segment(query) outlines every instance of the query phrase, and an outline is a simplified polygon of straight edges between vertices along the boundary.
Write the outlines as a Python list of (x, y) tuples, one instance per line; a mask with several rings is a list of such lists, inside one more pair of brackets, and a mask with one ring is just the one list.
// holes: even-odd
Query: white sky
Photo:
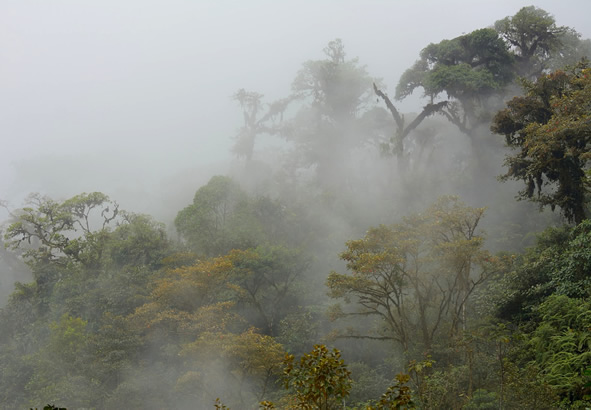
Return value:
[[(145, 192), (173, 183), (185, 169), (204, 167), (216, 161), (230, 158), (229, 150), (235, 130), (241, 125), (241, 110), (229, 97), (240, 88), (262, 92), (270, 100), (288, 95), (292, 79), (305, 60), (323, 58), (322, 50), (330, 40), (342, 37), (349, 57), (358, 57), (372, 76), (381, 77), (392, 90), (402, 72), (414, 62), (423, 46), (491, 25), (532, 2), (511, 0), (417, 0), (413, 1), (341, 0), (219, 0), (213, 1), (183, 0), (70, 0), (0, 0), (0, 197), (18, 206), (23, 195), (33, 191), (69, 196), (85, 191), (101, 190), (111, 195), (123, 192), (146, 199)], [(558, 24), (572, 26), (586, 38), (591, 37), (591, 1), (587, 0), (536, 1), (535, 5), (555, 15)], [(189, 199), (199, 184), (189, 185)]]

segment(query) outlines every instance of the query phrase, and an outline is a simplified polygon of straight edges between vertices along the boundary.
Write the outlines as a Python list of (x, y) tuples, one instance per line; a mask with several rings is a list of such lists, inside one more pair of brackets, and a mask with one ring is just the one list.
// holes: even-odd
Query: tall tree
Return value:
[(450, 40), (444, 40), (437, 44), (431, 43), (421, 51), (419, 60), (402, 75), (396, 89), (396, 99), (402, 99), (412, 94), (415, 89), (422, 88), (425, 96), (433, 104), (444, 92), (450, 100), (438, 111), (463, 132), (473, 138), (476, 127), (487, 121), (491, 98), (502, 94), (504, 87), (510, 83), (513, 77), (513, 58), (505, 43), (493, 29), (486, 28), (477, 30)]
[[(9, 225), (5, 232), (5, 238), (7, 246), (13, 249), (25, 247), (24, 257), (29, 263), (54, 261), (64, 264), (70, 259), (78, 260), (80, 256), (79, 241), (84, 240), (84, 236), (103, 229), (117, 217), (119, 212), (118, 204), (110, 200), (106, 195), (98, 192), (88, 194), (83, 193), (60, 203), (50, 198), (37, 194), (31, 194), (27, 200), (27, 206), (13, 213), (14, 222)], [(28, 249), (24, 245), (31, 245)]]
[(402, 159), (404, 152), (404, 141), (407, 136), (420, 125), (422, 121), (446, 107), (449, 102), (443, 101), (436, 103), (430, 103), (425, 106), (419, 115), (416, 116), (409, 124), (405, 124), (405, 120), (404, 115), (401, 115), (398, 110), (392, 102), (387, 94), (377, 87), (375, 83), (373, 85), (374, 91), (385, 103), (395, 123), (395, 130), (389, 141), (382, 144), (382, 151), (395, 155), (398, 159)]
[(587, 192), (589, 188), (589, 180), (587, 174), (591, 145), (591, 108), (589, 104), (591, 97), (591, 70), (587, 61), (583, 61), (575, 67), (565, 71), (559, 70), (541, 77), (534, 82), (523, 81), (523, 87), (526, 94), (522, 97), (516, 97), (507, 103), (507, 107), (494, 116), (491, 131), (505, 136), (507, 144), (517, 152), (506, 157), (507, 173), (502, 176), (503, 180), (512, 179), (523, 180), (527, 186), (519, 192), (519, 197), (539, 203), (540, 207), (549, 206), (553, 209), (558, 206), (566, 219), (570, 222), (580, 223), (587, 218)]
[(580, 34), (573, 29), (565, 26), (557, 26), (554, 17), (544, 10), (533, 6), (521, 8), (514, 16), (509, 16), (497, 21), (494, 26), (497, 31), (507, 43), (515, 57), (517, 63), (516, 68), (518, 76), (534, 79), (550, 68), (559, 68), (567, 64), (575, 63), (589, 51), (587, 43), (580, 41)]
[(240, 89), (234, 94), (233, 99), (239, 103), (243, 111), (244, 123), (240, 129), (236, 138), (236, 142), (233, 148), (233, 152), (240, 157), (244, 156), (249, 162), (253, 155), (257, 136), (263, 134), (276, 135), (280, 133), (282, 129), (283, 114), (292, 100), (293, 96), (286, 97), (269, 104), (265, 107), (262, 101), (263, 95), (256, 92)]
[(305, 62), (292, 83), (292, 93), (303, 104), (285, 129), (285, 137), (296, 144), (302, 157), (303, 166), (316, 166), (316, 174), (321, 185), (326, 187), (342, 180), (342, 176), (346, 174), (346, 163), (349, 150), (363, 143), (364, 137), (360, 120), (363, 114), (373, 102), (373, 80), (367, 72), (365, 66), (360, 65), (358, 59), (347, 59), (344, 45), (339, 38), (330, 42), (324, 50), (326, 58), (321, 60), (313, 60)]
[(429, 351), (438, 336), (460, 334), (466, 325), (466, 308), (471, 293), (493, 272), (499, 268), (499, 262), (482, 248), (482, 238), (475, 232), (485, 209), (468, 207), (453, 197), (443, 197), (423, 214), (418, 214), (405, 218), (402, 223), (370, 229), (364, 238), (347, 242), (347, 250), (340, 255), (347, 263), (349, 274), (331, 273), (327, 281), (331, 297), (342, 299), (353, 305), (353, 309), (343, 313), (336, 310), (336, 314), (347, 316), (373, 316), (378, 318), (377, 333), (365, 334), (351, 333), (342, 336), (396, 341), (406, 351), (413, 345)]
[[(265, 106), (262, 94), (241, 89), (233, 97), (243, 109), (244, 124), (240, 129), (233, 151), (248, 160), (252, 158), (256, 139), (261, 134), (277, 135), (296, 145), (299, 156), (298, 167), (316, 167), (316, 173), (320, 182), (334, 182), (343, 171), (339, 166), (345, 160), (349, 150), (363, 142), (364, 133), (361, 129), (360, 120), (372, 101), (372, 84), (375, 80), (368, 75), (365, 67), (360, 65), (357, 59), (346, 59), (345, 47), (340, 38), (330, 42), (324, 49), (325, 59), (304, 62), (292, 83), (292, 94)], [(287, 107), (298, 106), (290, 109), (294, 114), (288, 118), (284, 118)]]
[(10, 249), (21, 252), (24, 261), (31, 268), (37, 292), (41, 295), (49, 296), (54, 286), (65, 273), (94, 267), (101, 255), (110, 224), (120, 221), (119, 206), (104, 194), (98, 192), (80, 194), (62, 202), (37, 194), (29, 195), (26, 206), (12, 213), (12, 222), (4, 232), (5, 243)]

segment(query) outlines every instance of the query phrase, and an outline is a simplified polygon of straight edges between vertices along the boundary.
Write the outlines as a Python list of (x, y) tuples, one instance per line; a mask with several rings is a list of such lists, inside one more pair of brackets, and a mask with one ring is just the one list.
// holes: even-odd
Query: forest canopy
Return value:
[[(320, 58), (302, 62), (287, 95), (269, 103), (261, 93), (240, 88), (228, 101), (229, 110), (242, 110), (243, 121), (235, 136), (233, 171), (194, 185), (167, 225), (146, 214), (131, 212), (103, 192), (82, 193), (65, 199), (42, 193), (31, 194), (20, 208), (7, 208), (11, 216), (2, 227), (0, 274), (6, 277), (22, 269), (30, 273), (30, 280), (17, 282), (0, 308), (0, 409), (30, 408), (107, 409), (281, 408), (356, 409), (416, 408), (433, 409), (582, 409), (591, 407), (591, 231), (589, 205), (591, 89), (590, 43), (572, 28), (558, 25), (551, 13), (532, 6), (469, 33), (425, 45), (415, 63), (402, 74), (390, 99), (385, 80), (371, 76), (371, 68), (347, 54), (343, 40), (330, 40)], [(426, 104), (419, 113), (402, 113), (397, 104), (420, 89)], [(282, 145), (268, 156), (262, 137), (279, 140)], [(512, 180), (526, 184), (520, 192)]]

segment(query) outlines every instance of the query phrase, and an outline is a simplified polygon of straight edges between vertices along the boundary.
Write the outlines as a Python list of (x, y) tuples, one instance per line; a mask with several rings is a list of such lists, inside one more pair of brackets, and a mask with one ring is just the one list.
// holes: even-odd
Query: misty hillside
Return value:
[[(262, 19), (252, 7), (230, 3), (134, 7), (130, 5), (7, 5), (7, 73), (16, 74), (6, 89), (13, 101), (4, 105), (11, 140), (4, 154), (1, 197), (0, 296), (0, 409), (382, 409), (583, 409), (591, 407), (591, 229), (589, 200), (591, 147), (591, 42), (587, 26), (567, 25), (586, 14), (566, 0), (562, 10), (504, 4), (461, 5), (444, 29), (442, 22), (422, 23), (422, 32), (412, 36), (408, 20), (389, 35), (383, 23), (400, 7), (371, 1), (363, 8), (326, 1), (315, 10), (260, 0), (268, 14)], [(307, 34), (300, 22), (325, 21)], [(410, 5), (407, 20), (427, 15)], [(366, 17), (375, 18), (371, 28), (360, 23)], [(16, 22), (28, 22), (27, 33)]]

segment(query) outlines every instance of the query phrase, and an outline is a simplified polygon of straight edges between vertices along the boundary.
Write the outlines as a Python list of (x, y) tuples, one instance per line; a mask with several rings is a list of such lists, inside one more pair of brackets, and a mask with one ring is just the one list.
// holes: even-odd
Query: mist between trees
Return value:
[[(470, 33), (426, 45), (391, 94), (360, 60), (348, 56), (342, 40), (328, 42), (322, 59), (304, 62), (293, 81), (291, 94), (269, 103), (259, 92), (240, 89), (228, 103), (229, 109), (242, 109), (244, 121), (236, 134), (232, 170), (196, 187), (192, 202), (179, 206), (171, 226), (119, 206), (115, 199), (97, 191), (63, 199), (32, 193), (21, 208), (8, 208), (1, 251), (2, 305), (0, 312), (0, 409), (61, 406), (71, 409), (331, 408), (518, 409), (588, 408), (591, 404), (591, 229), (588, 204), (591, 95), (590, 43), (569, 27), (559, 26), (550, 13), (532, 6)], [(419, 113), (401, 113), (396, 104), (414, 93), (421, 93), (425, 105)]]

